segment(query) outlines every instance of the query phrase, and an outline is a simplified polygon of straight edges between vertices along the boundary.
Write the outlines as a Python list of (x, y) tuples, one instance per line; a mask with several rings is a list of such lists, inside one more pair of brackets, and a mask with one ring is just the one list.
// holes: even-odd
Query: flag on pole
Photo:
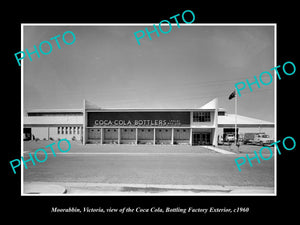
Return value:
[[(237, 125), (237, 97), (235, 100), (235, 125), (234, 123), (235, 127), (234, 125), (235, 129), (235, 133), (234, 131), (235, 135), (235, 144), (236, 146), (238, 142), (238, 138)], [(229, 99), (230, 101), (231, 99), (236, 97), (236, 90), (235, 90), (230, 94)]]
[(236, 94), (235, 90), (230, 94), (229, 99), (230, 100), (236, 96)]

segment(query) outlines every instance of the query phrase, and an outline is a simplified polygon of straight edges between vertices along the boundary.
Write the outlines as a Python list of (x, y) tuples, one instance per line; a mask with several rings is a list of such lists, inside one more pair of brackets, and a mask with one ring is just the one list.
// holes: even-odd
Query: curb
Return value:
[(54, 195), (59, 194), (65, 194), (67, 193), (67, 189), (63, 186), (65, 185), (54, 184), (49, 182), (24, 182), (24, 186), (23, 190), (24, 194), (50, 194)]
[(35, 195), (33, 194), (41, 195), (202, 195), (219, 194), (224, 195), (255, 194), (264, 194), (271, 195), (274, 191), (272, 187), (263, 187), (255, 186), (251, 187), (247, 186), (232, 186), (210, 185), (177, 185), (143, 184), (132, 184), (118, 183), (114, 184), (106, 183), (92, 183), (70, 182), (24, 182), (24, 195)]

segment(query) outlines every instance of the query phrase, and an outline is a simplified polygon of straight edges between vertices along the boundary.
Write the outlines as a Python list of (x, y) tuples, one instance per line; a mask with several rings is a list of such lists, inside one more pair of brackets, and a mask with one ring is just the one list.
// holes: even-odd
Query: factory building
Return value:
[[(23, 120), (23, 124), (24, 140), (57, 140), (65, 138), (73, 140), (81, 141), (83, 145), (92, 143), (103, 144), (124, 144), (139, 145), (143, 144), (158, 145), (218, 145), (219, 137), (230, 133), (234, 133), (234, 114), (227, 114), (225, 110), (218, 108), (217, 99), (215, 99), (201, 107), (194, 109), (113, 109), (101, 108), (84, 100), (82, 109), (72, 110), (57, 109), (41, 110), (29, 110)], [(274, 123), (238, 115), (237, 119), (238, 123), (238, 134), (242, 134), (246, 132), (265, 132), (274, 138)]]

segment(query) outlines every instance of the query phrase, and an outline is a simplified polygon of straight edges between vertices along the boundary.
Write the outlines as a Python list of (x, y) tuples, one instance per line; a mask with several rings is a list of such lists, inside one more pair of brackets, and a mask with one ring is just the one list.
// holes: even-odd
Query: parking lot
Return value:
[[(101, 145), (96, 144), (83, 146), (79, 143), (75, 142), (71, 142), (71, 150), (66, 153), (61, 153), (55, 146), (56, 158), (49, 152), (47, 161), (43, 163), (36, 163), (35, 167), (29, 161), (27, 170), (24, 169), (24, 182), (70, 182), (103, 183), (152, 184), (175, 185), (220, 185), (274, 187), (274, 160), (269, 160), (259, 164), (255, 160), (253, 168), (246, 164), (244, 165), (241, 172), (239, 172), (234, 161), (235, 158), (243, 154), (224, 155), (199, 146), (149, 146)], [(28, 159), (28, 153), (47, 145), (52, 141), (42, 141), (34, 142), (24, 142), (24, 158)]]

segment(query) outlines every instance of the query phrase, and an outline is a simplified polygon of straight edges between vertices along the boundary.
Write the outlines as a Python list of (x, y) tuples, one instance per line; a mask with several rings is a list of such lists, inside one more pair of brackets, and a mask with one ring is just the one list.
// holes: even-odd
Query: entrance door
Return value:
[(23, 128), (23, 140), (27, 140), (25, 141), (30, 140), (31, 140), (31, 128)]
[(211, 145), (210, 133), (193, 133), (192, 138), (193, 138), (192, 143), (192, 145)]

